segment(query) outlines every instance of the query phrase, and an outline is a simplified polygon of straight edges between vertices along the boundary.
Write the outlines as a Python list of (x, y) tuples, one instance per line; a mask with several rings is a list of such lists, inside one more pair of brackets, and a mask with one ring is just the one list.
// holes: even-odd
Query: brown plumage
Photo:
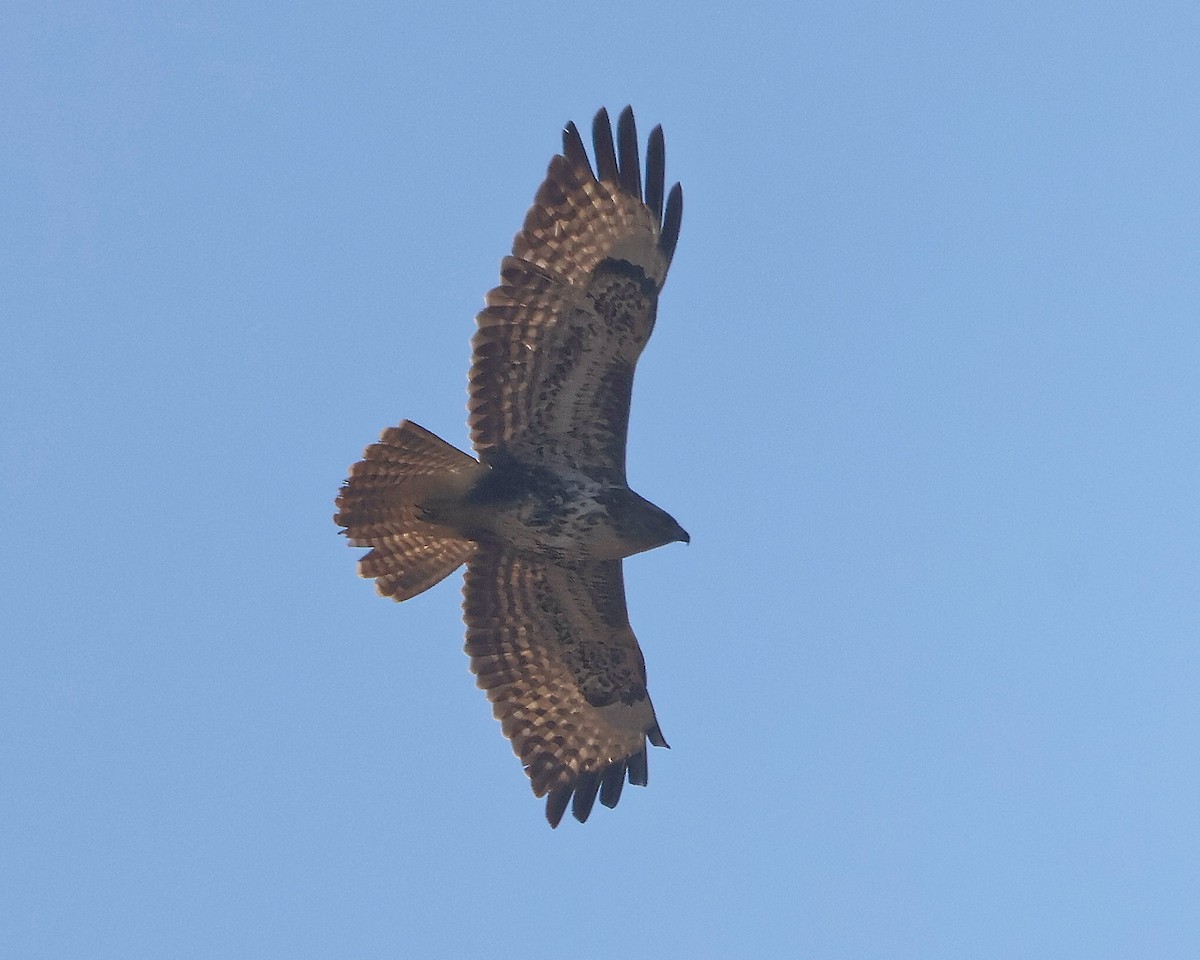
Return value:
[(657, 126), (648, 139), (644, 192), (632, 111), (620, 114), (615, 145), (608, 116), (602, 109), (593, 121), (594, 172), (574, 123), (563, 130), (563, 153), (554, 157), (534, 202), (477, 320), (469, 382), (469, 428), (479, 462), (407, 420), (367, 448), (338, 496), (336, 519), (354, 546), (372, 548), (360, 561), (360, 575), (375, 578), (379, 593), (402, 601), (427, 589), (465, 562), (464, 611), (471, 668), (540, 797), (547, 796), (546, 817), (555, 827), (569, 805), (578, 820), (586, 820), (596, 800), (614, 807), (624, 783), (647, 784), (646, 742), (666, 747), (648, 696), (643, 657), (626, 615), (622, 558), (688, 536), (671, 516), (628, 489), (624, 463), (634, 366), (654, 327), (658, 296), (674, 253), (681, 219), (682, 194), (678, 183), (665, 196), (663, 137)]

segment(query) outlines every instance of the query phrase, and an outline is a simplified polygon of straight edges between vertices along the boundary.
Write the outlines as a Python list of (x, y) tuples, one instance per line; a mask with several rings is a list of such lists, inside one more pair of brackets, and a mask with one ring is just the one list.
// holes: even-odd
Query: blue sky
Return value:
[[(0, 489), (8, 509), (0, 597), (0, 955), (19, 959), (428, 957), (1194, 958), (1200, 948), (1200, 536), (1200, 177), (1200, 17), (1194, 4), (838, 3), (537, 5), (17, 3), (1, 36)], [(654, 750), (648, 789), (629, 788), (619, 807), (552, 831), (466, 667), (457, 577), (403, 606), (376, 597), (329, 518), (345, 469), (384, 427), (409, 417), (462, 446), (471, 324), (567, 121), (625, 105), (666, 132), (668, 177), (685, 183), (683, 234), (634, 394), (630, 482), (677, 517), (694, 539), (627, 562), (628, 599), (669, 750)]]

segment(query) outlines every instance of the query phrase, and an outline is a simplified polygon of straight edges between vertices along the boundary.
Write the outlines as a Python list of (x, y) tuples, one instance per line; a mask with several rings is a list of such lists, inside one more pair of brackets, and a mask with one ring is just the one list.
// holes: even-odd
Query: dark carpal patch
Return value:
[(642, 268), (626, 260), (608, 259), (598, 265), (589, 288), (588, 295), (596, 312), (613, 332), (637, 333), (639, 342), (644, 344), (653, 328), (657, 302), (657, 286), (646, 275)]
[(586, 622), (577, 620), (573, 613), (592, 607), (603, 622), (611, 624), (618, 619), (616, 608), (619, 602), (623, 614), (624, 605), (621, 601), (596, 602), (604, 596), (603, 591), (590, 590), (588, 568), (579, 568), (570, 579), (572, 603), (564, 606), (561, 588), (556, 589), (549, 580), (539, 580), (536, 591), (536, 605), (558, 643), (560, 656), (573, 674), (587, 702), (598, 709), (620, 701), (627, 704), (646, 699), (644, 664), (639, 652), (627, 650), (622, 644), (597, 642)]

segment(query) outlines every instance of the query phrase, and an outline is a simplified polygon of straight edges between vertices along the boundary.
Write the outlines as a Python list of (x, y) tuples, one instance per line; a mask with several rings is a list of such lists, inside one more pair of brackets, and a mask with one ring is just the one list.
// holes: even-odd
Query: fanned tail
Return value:
[(354, 465), (337, 498), (335, 522), (342, 526), (352, 546), (373, 548), (359, 560), (359, 575), (375, 579), (378, 592), (399, 602), (418, 595), (442, 580), (472, 556), (476, 545), (451, 528), (428, 522), (426, 506), (431, 502), (454, 503), (466, 494), (487, 468), (415, 423), (408, 421), (384, 431), (379, 441), (365, 449), (363, 459)]

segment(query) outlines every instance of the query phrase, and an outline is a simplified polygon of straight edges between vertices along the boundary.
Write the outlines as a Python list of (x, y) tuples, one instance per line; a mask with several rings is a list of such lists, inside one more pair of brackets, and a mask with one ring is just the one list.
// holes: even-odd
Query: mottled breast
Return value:
[(470, 493), (467, 500), (474, 508), (472, 515), (480, 529), (469, 532), (479, 538), (499, 540), (520, 550), (552, 557), (557, 560), (586, 559), (616, 559), (629, 553), (618, 536), (609, 511), (609, 492), (607, 487), (577, 472), (559, 472), (543, 466), (522, 463), (502, 454), (492, 458), (491, 470)]

